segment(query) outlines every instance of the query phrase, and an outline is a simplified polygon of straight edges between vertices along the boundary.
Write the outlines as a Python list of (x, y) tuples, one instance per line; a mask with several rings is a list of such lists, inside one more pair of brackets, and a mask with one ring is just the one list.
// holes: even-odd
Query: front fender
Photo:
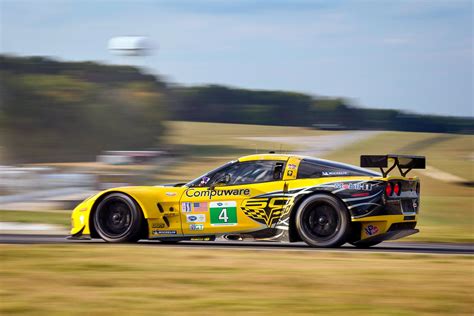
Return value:
[(98, 193), (79, 204), (73, 211), (71, 217), (71, 235), (76, 235), (80, 233), (84, 235), (91, 235), (91, 228), (92, 224), (91, 219), (96, 207), (104, 197), (111, 193), (122, 193), (131, 197), (139, 206), (143, 213), (145, 219), (158, 219), (167, 216), (173, 217), (179, 215), (179, 199), (186, 188), (180, 187), (164, 187), (142, 186), (134, 186), (132, 187), (122, 187), (109, 189)]
[(70, 234), (73, 236), (80, 234), (89, 235), (90, 233), (89, 221), (92, 207), (97, 199), (101, 194), (97, 194), (85, 200), (75, 207), (72, 212), (71, 217), (71, 227)]

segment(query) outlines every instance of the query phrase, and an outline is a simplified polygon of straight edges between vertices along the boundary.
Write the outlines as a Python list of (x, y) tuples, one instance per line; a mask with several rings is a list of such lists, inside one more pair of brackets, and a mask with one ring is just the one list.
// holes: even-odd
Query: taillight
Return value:
[(399, 183), (395, 183), (394, 187), (393, 188), (393, 193), (398, 196), (400, 195), (401, 191), (400, 187), (401, 187)]
[(391, 195), (393, 191), (392, 190), (392, 184), (389, 182), (388, 181), (385, 188), (385, 192), (387, 197)]

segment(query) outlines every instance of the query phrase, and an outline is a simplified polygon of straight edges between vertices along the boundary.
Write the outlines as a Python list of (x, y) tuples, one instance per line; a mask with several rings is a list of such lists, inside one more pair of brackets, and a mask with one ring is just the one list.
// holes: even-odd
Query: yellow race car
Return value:
[[(232, 161), (186, 184), (155, 186), (136, 186), (115, 188), (98, 193), (79, 204), (72, 213), (71, 238), (101, 238), (108, 242), (133, 242), (143, 239), (155, 239), (164, 242), (176, 242), (184, 240), (253, 240), (291, 242), (303, 241), (313, 247), (337, 247), (347, 242), (359, 247), (368, 247), (390, 239), (396, 239), (416, 233), (416, 226), (419, 207), (420, 181), (415, 177), (406, 177), (409, 170), (425, 168), (425, 158), (418, 156), (384, 155), (361, 155), (361, 167), (380, 168), (380, 173), (355, 166), (326, 160), (294, 155), (266, 154), (256, 154)], [(389, 176), (389, 172), (397, 168), (401, 176)]]

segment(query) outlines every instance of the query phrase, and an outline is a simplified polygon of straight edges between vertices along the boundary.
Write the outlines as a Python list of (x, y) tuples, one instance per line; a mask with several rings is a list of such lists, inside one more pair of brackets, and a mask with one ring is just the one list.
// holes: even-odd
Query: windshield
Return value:
[(210, 171), (203, 175), (202, 175), (184, 185), (190, 187), (203, 186), (207, 184), (207, 183), (214, 174), (236, 163), (238, 161), (233, 161), (227, 162), (227, 163), (211, 171)]

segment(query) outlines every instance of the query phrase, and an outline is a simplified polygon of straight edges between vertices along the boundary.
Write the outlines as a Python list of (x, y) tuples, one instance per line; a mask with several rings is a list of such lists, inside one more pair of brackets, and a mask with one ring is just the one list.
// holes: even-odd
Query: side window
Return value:
[(250, 162), (246, 162), (238, 163), (216, 173), (209, 182), (209, 185), (220, 183), (227, 185), (235, 185), (253, 183), (281, 180), (284, 162), (270, 161), (252, 161)]
[(298, 179), (311, 178), (317, 178), (322, 176), (322, 172), (323, 170), (322, 166), (321, 166), (316, 163), (306, 160), (302, 160), (298, 168), (298, 172), (297, 177)]
[(298, 168), (297, 179), (312, 178), (326, 177), (349, 176), (360, 176), (371, 175), (370, 173), (360, 170), (356, 168), (351, 168), (348, 166), (338, 165), (335, 163), (327, 162), (323, 162), (315, 160), (303, 159), (300, 164)]

